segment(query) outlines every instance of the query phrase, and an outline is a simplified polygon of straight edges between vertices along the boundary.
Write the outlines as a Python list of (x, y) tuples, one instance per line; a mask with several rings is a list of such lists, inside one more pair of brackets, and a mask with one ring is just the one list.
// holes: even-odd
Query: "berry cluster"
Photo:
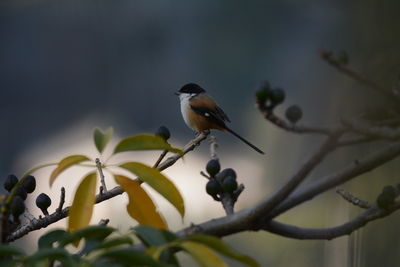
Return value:
[[(284, 102), (286, 94), (284, 90), (280, 88), (271, 88), (270, 84), (265, 80), (260, 86), (259, 90), (256, 93), (256, 99), (258, 104), (265, 109), (272, 113), (275, 108), (276, 107)], [(285, 115), (288, 120), (293, 124), (297, 123), (302, 117), (302, 111), (300, 107), (296, 105), (292, 105), (286, 109)]]
[[(12, 223), (17, 225), (20, 224), (19, 218), (25, 211), (25, 201), (28, 195), (34, 192), (36, 188), (36, 181), (35, 177), (31, 175), (25, 176), (20, 183), (18, 179), (14, 174), (9, 174), (5, 180), (3, 185), (6, 190), (11, 193), (15, 189), (15, 194), (10, 204), (9, 208), (9, 212), (13, 217)], [(48, 215), (47, 209), (51, 204), (51, 199), (45, 194), (43, 193), (38, 196), (36, 200), (36, 204), (42, 211), (46, 215)]]
[(220, 201), (221, 195), (225, 193), (233, 196), (234, 192), (238, 189), (237, 176), (235, 171), (231, 168), (227, 168), (221, 171), (219, 170), (221, 169), (219, 161), (216, 159), (212, 159), (207, 163), (206, 168), (207, 173), (210, 175), (210, 178), (206, 185), (206, 192), (214, 198), (215, 200)]

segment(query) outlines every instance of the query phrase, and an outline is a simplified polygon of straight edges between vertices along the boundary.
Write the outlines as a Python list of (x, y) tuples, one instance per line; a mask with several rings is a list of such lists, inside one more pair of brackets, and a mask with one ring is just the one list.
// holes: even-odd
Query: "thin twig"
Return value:
[(373, 205), (372, 205), (366, 201), (360, 199), (356, 197), (350, 193), (343, 189), (339, 188), (335, 191), (346, 200), (352, 204), (361, 208), (366, 209), (373, 207)]
[(367, 210), (354, 219), (342, 225), (330, 228), (314, 229), (316, 228), (306, 228), (298, 227), (291, 225), (285, 224), (275, 221), (271, 221), (264, 225), (263, 229), (269, 232), (277, 234), (283, 236), (298, 239), (317, 239), (330, 240), (341, 236), (348, 235), (364, 226), (368, 223), (375, 220), (385, 217), (389, 215), (395, 211), (400, 209), (400, 202), (398, 202), (392, 205), (391, 205), (389, 209), (380, 209), (376, 207), (372, 207)]
[(166, 155), (167, 155), (168, 151), (169, 150), (164, 150), (157, 160), (155, 164), (154, 163), (153, 168), (157, 168)]
[(210, 141), (209, 139), (210, 145), (210, 155), (211, 159), (216, 159), (217, 161), (218, 157), (216, 151), (218, 147), (218, 145), (216, 141), (216, 137), (214, 136), (210, 136)]
[(103, 173), (102, 166), (102, 165), (99, 158), (96, 158), (95, 161), (100, 177), (101, 186), (100, 193), (103, 194), (105, 192), (107, 192), (107, 189), (105, 181), (105, 177)]
[(101, 219), (98, 224), (102, 226), (104, 226), (108, 225), (108, 224), (110, 220), (108, 219)]
[(255, 206), (253, 210), (249, 214), (249, 221), (255, 220), (259, 216), (268, 214), (272, 209), (278, 205), (288, 197), (307, 176), (325, 157), (325, 156), (331, 152), (335, 149), (336, 144), (344, 132), (345, 131), (341, 130), (330, 136), (320, 147), (305, 163), (295, 175), (280, 189), (271, 197), (267, 197), (259, 204)]
[(366, 122), (366, 121), (346, 119), (343, 118), (342, 121), (345, 126), (349, 127), (356, 132), (367, 136), (372, 137), (393, 140), (399, 140), (400, 138), (400, 127), (395, 128), (383, 126), (379, 127), (373, 126)]
[(287, 131), (300, 134), (307, 134), (305, 133), (313, 134), (330, 135), (334, 132), (338, 129), (334, 127), (328, 128), (330, 127), (315, 127), (303, 126), (296, 124), (290, 124), (288, 123), (284, 120), (275, 115), (272, 110), (265, 106), (265, 104), (260, 103), (256, 103), (257, 107), (264, 117), (264, 118), (272, 123), (278, 127)]
[(57, 213), (60, 213), (62, 211), (64, 203), (65, 203), (65, 188), (63, 187), (61, 187), (61, 191), (59, 204), (57, 209), (56, 210)]
[(320, 54), (321, 58), (323, 59), (332, 66), (339, 71), (349, 77), (363, 85), (380, 93), (389, 99), (399, 101), (400, 99), (400, 95), (388, 90), (382, 86), (373, 81), (372, 81), (353, 70), (352, 70), (345, 65), (344, 64), (340, 64), (337, 60), (335, 60), (331, 53), (327, 51), (321, 51)]
[(326, 191), (352, 179), (360, 175), (370, 171), (394, 159), (400, 155), (400, 142), (390, 144), (375, 152), (363, 158), (353, 162), (341, 170), (324, 177), (319, 178), (313, 183), (304, 188), (299, 190), (286, 199), (269, 214), (269, 219), (273, 218), (294, 207)]

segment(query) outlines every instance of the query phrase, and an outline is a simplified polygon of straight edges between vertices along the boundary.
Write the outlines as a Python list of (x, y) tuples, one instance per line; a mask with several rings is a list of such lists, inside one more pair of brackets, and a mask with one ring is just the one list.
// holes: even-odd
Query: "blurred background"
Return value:
[[(173, 93), (186, 83), (195, 81), (212, 94), (230, 117), (232, 128), (265, 151), (267, 156), (261, 156), (230, 135), (215, 133), (220, 145), (218, 153), (223, 167), (234, 167), (246, 188), (237, 205), (237, 209), (249, 207), (274, 191), (289, 178), (322, 140), (315, 136), (300, 136), (286, 133), (265, 122), (254, 106), (254, 90), (261, 81), (267, 80), (275, 87), (282, 87), (287, 92), (287, 100), (276, 112), (281, 115), (289, 105), (297, 104), (303, 108), (305, 125), (329, 125), (342, 116), (349, 116), (376, 102), (376, 95), (331, 68), (318, 57), (318, 49), (346, 50), (350, 56), (350, 66), (385, 86), (393, 87), (400, 72), (400, 31), (399, 2), (395, 0), (380, 1), (376, 0), (360, 1), (317, 0), (223, 1), (208, 0), (198, 1), (64, 0), (3, 0), (0, 4), (0, 87), (0, 175), (3, 180), (10, 172), (19, 175), (36, 164), (57, 161), (69, 154), (81, 153), (97, 157), (91, 138), (93, 127), (114, 127), (116, 135), (113, 144), (121, 137), (143, 132), (153, 132), (162, 124), (172, 131), (172, 143), (180, 147), (193, 138), (194, 133), (186, 127), (181, 117), (178, 99)], [(298, 241), (261, 232), (240, 233), (224, 239), (235, 248), (253, 257), (265, 266), (395, 266), (399, 259), (400, 247), (399, 214), (394, 214), (388, 218), (374, 222), (350, 236), (328, 241)], [(159, 197), (154, 196), (173, 230), (177, 230), (187, 225), (223, 216), (223, 209), (206, 194), (204, 188), (206, 180), (199, 175), (209, 158), (208, 146), (205, 141), (200, 148), (166, 171), (184, 195), (188, 213), (182, 223), (176, 211)], [(332, 191), (326, 193), (280, 217), (280, 221), (307, 227), (332, 227), (343, 223), (359, 214), (360, 210), (349, 205)], [(398, 160), (342, 186), (363, 199), (374, 201), (384, 185), (398, 182)], [(56, 209), (60, 187), (67, 185), (67, 204), (79, 180), (86, 171), (77, 169), (62, 175), (52, 188), (48, 187), (50, 168), (35, 173), (41, 187), (28, 199), (32, 202), (40, 192), (50, 192)], [(101, 218), (111, 218), (110, 224), (125, 230), (135, 224), (125, 213), (126, 196), (119, 196), (96, 207), (93, 224)], [(344, 166), (349, 161), (374, 150), (374, 145), (354, 149), (341, 150), (330, 157), (314, 172), (306, 183)], [(17, 243), (29, 250), (35, 249), (37, 238), (45, 229), (32, 233)], [(128, 154), (128, 158), (152, 163), (158, 156), (154, 152)], [(32, 213), (39, 215), (38, 209), (32, 206)], [(57, 225), (65, 227), (65, 219)]]

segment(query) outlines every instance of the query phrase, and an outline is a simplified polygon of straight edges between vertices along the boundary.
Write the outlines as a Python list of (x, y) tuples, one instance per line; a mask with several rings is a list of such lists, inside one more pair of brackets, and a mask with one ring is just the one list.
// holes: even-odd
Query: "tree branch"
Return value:
[(370, 80), (353, 70), (352, 70), (343, 64), (341, 64), (336, 60), (333, 58), (331, 53), (327, 51), (321, 51), (320, 54), (321, 58), (323, 59), (332, 66), (340, 72), (363, 85), (376, 91), (383, 95), (389, 99), (394, 100), (394, 99), (398, 101), (400, 100), (400, 95), (381, 86), (375, 82)]
[[(57, 210), (53, 213), (49, 215), (39, 219), (34, 219), (30, 220), (27, 224), (21, 226), (13, 232), (9, 234), (6, 238), (6, 242), (11, 242), (20, 238), (26, 235), (31, 231), (38, 230), (67, 217), (68, 216), (69, 206), (59, 211)], [(96, 204), (97, 204), (121, 194), (124, 192), (121, 187), (117, 186), (112, 189), (97, 195), (96, 196)], [(186, 145), (183, 150), (184, 154), (185, 154), (192, 150), (197, 146), (205, 139), (206, 139), (209, 133), (202, 133), (192, 140)], [(171, 166), (178, 160), (183, 156), (178, 155), (174, 155), (164, 161), (158, 168), (159, 170), (163, 170)]]
[(375, 138), (387, 139), (392, 140), (399, 140), (400, 138), (400, 127), (394, 128), (383, 126), (379, 127), (373, 126), (368, 123), (367, 122), (358, 120), (342, 119), (343, 124), (350, 128), (354, 131), (363, 135)]
[(256, 105), (260, 112), (261, 112), (265, 119), (269, 121), (278, 127), (287, 131), (300, 134), (307, 134), (307, 133), (311, 134), (330, 135), (338, 129), (337, 127), (315, 127), (303, 126), (296, 124), (290, 124), (285, 121), (274, 114), (273, 111), (264, 105), (260, 103), (257, 103)]
[(346, 182), (360, 175), (370, 171), (392, 160), (400, 155), (400, 141), (386, 146), (378, 151), (360, 160), (356, 160), (340, 171), (319, 179), (312, 184), (298, 191), (284, 201), (271, 212), (268, 216), (269, 219), (273, 218), (294, 207), (306, 201), (311, 199), (317, 195)]
[(313, 228), (306, 228), (298, 227), (282, 223), (275, 221), (271, 221), (266, 224), (263, 228), (265, 230), (272, 233), (291, 238), (300, 239), (317, 239), (330, 240), (341, 236), (348, 235), (364, 226), (368, 223), (375, 220), (385, 217), (389, 215), (400, 208), (400, 202), (397, 202), (388, 209), (386, 210), (380, 209), (375, 206), (369, 209), (354, 219), (337, 227), (317, 229)]

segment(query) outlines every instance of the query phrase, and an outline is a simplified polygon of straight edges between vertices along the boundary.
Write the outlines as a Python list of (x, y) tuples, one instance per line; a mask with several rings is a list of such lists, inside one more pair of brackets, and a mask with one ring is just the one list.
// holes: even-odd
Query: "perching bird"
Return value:
[(258, 152), (264, 155), (264, 152), (229, 128), (227, 127), (225, 122), (230, 122), (229, 118), (222, 109), (218, 106), (216, 102), (211, 96), (207, 95), (205, 90), (195, 83), (190, 83), (183, 86), (176, 94), (180, 99), (181, 113), (186, 124), (192, 129), (199, 133), (213, 129), (217, 129), (222, 131), (231, 133)]

